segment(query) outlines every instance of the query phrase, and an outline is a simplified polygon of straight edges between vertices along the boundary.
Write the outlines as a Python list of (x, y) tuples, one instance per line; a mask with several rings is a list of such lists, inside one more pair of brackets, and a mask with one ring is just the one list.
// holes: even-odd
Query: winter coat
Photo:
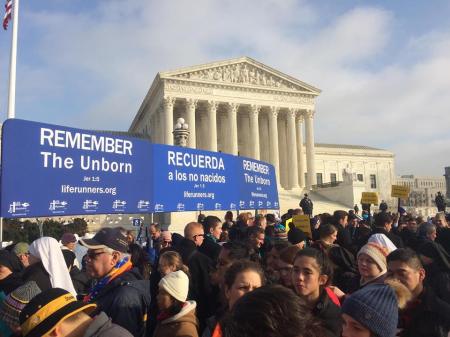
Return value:
[(126, 330), (120, 326), (112, 323), (110, 318), (103, 312), (101, 312), (96, 316), (95, 316), (92, 322), (84, 333), (83, 337), (132, 337), (132, 335)]
[(328, 337), (341, 337), (342, 327), (341, 310), (330, 298), (324, 288), (321, 292), (319, 299), (312, 311), (313, 315), (318, 318), (321, 322), (326, 331)]
[(304, 214), (311, 215), (312, 215), (313, 211), (313, 204), (311, 200), (309, 198), (305, 197), (300, 201), (299, 205), (302, 209), (304, 213)]
[(355, 253), (356, 250), (354, 246), (351, 238), (351, 234), (348, 228), (344, 228), (341, 224), (335, 224), (335, 226), (338, 230), (336, 243), (340, 246), (343, 247), (349, 251), (353, 253)]
[(206, 321), (206, 319), (214, 314), (215, 298), (213, 289), (210, 278), (210, 274), (213, 270), (213, 262), (209, 257), (198, 251), (194, 241), (183, 239), (176, 248), (178, 252), (182, 257), (183, 263), (188, 266), (190, 275), (190, 280), (193, 286), (190, 290), (193, 294), (189, 294), (189, 299), (194, 300), (197, 306), (197, 316), (202, 324)]
[(133, 336), (138, 337), (145, 336), (146, 332), (146, 322), (150, 304), (150, 284), (148, 280), (143, 280), (139, 272), (138, 268), (134, 268), (114, 279), (103, 288), (99, 292), (94, 301), (97, 305), (96, 313), (103, 311), (112, 319), (112, 322), (121, 326), (130, 332)]
[(206, 235), (204, 240), (202, 244), (198, 249), (198, 251), (204, 254), (212, 259), (214, 265), (216, 264), (221, 250), (221, 246), (218, 243), (214, 242), (212, 238), (208, 235)]
[(173, 316), (159, 322), (155, 330), (153, 337), (198, 337), (198, 322), (195, 313), (196, 303), (193, 301), (187, 301), (186, 304), (179, 313)]
[(450, 228), (446, 227), (447, 228), (437, 228), (437, 237), (435, 241), (443, 246), (449, 255), (450, 253)]
[(24, 271), (22, 278), (23, 282), (25, 283), (29, 281), (35, 281), (40, 290), (43, 291), (53, 288), (51, 283), (49, 274), (46, 270), (41, 261), (36, 263), (31, 265), (27, 267)]
[(414, 305), (414, 308), (406, 309), (400, 312), (400, 323), (399, 327), (401, 330), (400, 337), (447, 337), (450, 330), (450, 305), (437, 297), (432, 289), (428, 287), (425, 287), (419, 299), (409, 306)]

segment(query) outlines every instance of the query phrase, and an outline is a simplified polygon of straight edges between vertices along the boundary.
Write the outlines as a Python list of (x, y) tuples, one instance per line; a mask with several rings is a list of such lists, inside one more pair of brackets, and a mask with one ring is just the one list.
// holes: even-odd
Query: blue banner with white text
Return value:
[(6, 218), (121, 213), (125, 214), (184, 211), (257, 209), (279, 209), (276, 179), (273, 166), (263, 162), (227, 154), (166, 145), (152, 144), (148, 140), (14, 119), (4, 122), (2, 133), (1, 202), (1, 216)]

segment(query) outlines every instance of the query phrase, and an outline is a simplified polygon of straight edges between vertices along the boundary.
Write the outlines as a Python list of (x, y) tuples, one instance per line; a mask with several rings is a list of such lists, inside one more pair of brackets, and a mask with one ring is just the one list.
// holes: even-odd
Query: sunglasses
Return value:
[(87, 255), (88, 258), (92, 260), (96, 259), (96, 257), (102, 254), (108, 253), (104, 251), (98, 252), (92, 251), (88, 251), (86, 255)]

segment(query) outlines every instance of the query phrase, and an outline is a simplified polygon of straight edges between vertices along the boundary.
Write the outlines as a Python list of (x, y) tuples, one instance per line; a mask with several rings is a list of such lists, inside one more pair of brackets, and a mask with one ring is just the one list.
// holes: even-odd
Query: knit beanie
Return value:
[(185, 302), (187, 298), (188, 294), (189, 286), (189, 279), (187, 275), (183, 271), (179, 270), (179, 271), (169, 273), (161, 279), (158, 286), (162, 288), (166, 291), (173, 297), (177, 300), (181, 302)]
[(274, 232), (272, 240), (273, 244), (283, 243), (284, 242), (288, 242), (288, 236), (286, 230), (286, 229), (283, 225), (279, 224), (276, 224), (274, 227)]
[(288, 240), (291, 244), (295, 244), (294, 245), (306, 240), (307, 238), (307, 237), (303, 231), (296, 227), (294, 227), (290, 229), (288, 233)]
[(375, 262), (381, 271), (381, 273), (386, 273), (387, 271), (387, 263), (386, 259), (387, 253), (385, 248), (375, 243), (368, 243), (360, 249), (358, 253), (357, 252), (357, 256), (358, 258), (361, 254), (365, 254), (372, 258)]
[(342, 312), (350, 316), (371, 331), (371, 332), (380, 337), (392, 337), (396, 336), (397, 325), (398, 321), (398, 301), (394, 290), (389, 285), (383, 284), (374, 284), (365, 287), (351, 294), (344, 302), (342, 308)]

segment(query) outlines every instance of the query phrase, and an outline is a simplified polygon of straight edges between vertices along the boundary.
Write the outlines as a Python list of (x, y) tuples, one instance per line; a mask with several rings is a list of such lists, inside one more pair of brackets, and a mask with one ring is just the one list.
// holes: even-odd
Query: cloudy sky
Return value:
[[(47, 0), (43, 1), (21, 1), (20, 14), (16, 117), (26, 119), (83, 128), (127, 130), (157, 72), (246, 55), (324, 90), (318, 100), (315, 129), (316, 142), (365, 145), (387, 149), (396, 153), (397, 174), (442, 175), (444, 166), (450, 165), (450, 2), (446, 0), (421, 1), (417, 0), (378, 1), (226, 0), (70, 0)], [(9, 31), (0, 33), (0, 108), (2, 121), (6, 117), (10, 35)]]

